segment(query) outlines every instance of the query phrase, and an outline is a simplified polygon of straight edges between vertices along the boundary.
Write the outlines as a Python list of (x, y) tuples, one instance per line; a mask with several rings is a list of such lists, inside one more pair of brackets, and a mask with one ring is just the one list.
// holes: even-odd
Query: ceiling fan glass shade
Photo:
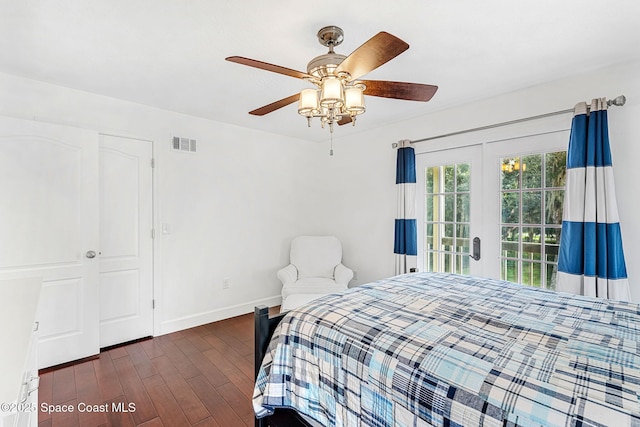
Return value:
[(364, 88), (360, 85), (356, 85), (345, 88), (345, 110), (351, 115), (357, 115), (365, 112), (364, 92)]
[(311, 117), (319, 111), (318, 96), (318, 91), (315, 89), (303, 89), (300, 93), (299, 103), (298, 108), (298, 113), (304, 116)]
[(322, 80), (321, 87), (320, 105), (327, 107), (340, 107), (343, 102), (343, 86), (341, 81), (336, 77), (326, 77)]

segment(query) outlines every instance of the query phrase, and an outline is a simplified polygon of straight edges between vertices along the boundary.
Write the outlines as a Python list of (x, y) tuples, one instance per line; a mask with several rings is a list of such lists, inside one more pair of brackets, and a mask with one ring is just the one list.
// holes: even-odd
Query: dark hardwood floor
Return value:
[[(150, 426), (176, 427), (181, 426), (214, 426), (229, 427), (254, 425), (251, 397), (253, 390), (253, 313), (252, 313), (100, 352), (99, 358), (47, 372), (41, 374), (39, 393), (39, 427)], [(52, 409), (50, 413), (43, 411), (43, 404)], [(271, 310), (277, 314), (277, 307)]]

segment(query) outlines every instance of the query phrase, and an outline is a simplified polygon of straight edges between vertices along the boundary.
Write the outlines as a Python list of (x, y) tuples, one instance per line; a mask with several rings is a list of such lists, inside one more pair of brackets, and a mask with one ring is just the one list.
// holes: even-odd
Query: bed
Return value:
[(298, 418), (280, 425), (397, 426), (640, 426), (640, 305), (558, 293), (496, 280), (450, 274), (414, 273), (394, 277), (326, 296), (270, 321), (263, 311), (256, 310), (256, 379), (253, 401), (258, 426), (271, 416), (275, 425), (279, 416)]

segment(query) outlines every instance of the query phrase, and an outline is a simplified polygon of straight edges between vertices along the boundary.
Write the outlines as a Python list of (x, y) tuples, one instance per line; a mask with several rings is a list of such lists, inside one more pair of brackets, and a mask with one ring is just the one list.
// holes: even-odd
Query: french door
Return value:
[(486, 275), (504, 280), (547, 289), (555, 289), (563, 206), (566, 163), (566, 151), (569, 139), (569, 130), (560, 130), (486, 144), (484, 156), (489, 169), (485, 173), (484, 185), (490, 193), (485, 209), (485, 215), (489, 220), (486, 225), (490, 231), (487, 235), (487, 247), (490, 251), (492, 259), (486, 266)]
[(491, 277), (543, 288), (554, 289), (561, 229), (568, 130), (562, 129), (516, 138), (507, 138), (449, 149), (443, 147), (431, 152), (422, 147), (416, 158), (417, 188), (418, 242), (419, 248), (418, 259), (420, 271), (448, 272)]
[(476, 145), (467, 147), (418, 154), (416, 158), (417, 188), (418, 243), (419, 247), (418, 261), (419, 271), (448, 272), (471, 275), (483, 275), (482, 266), (483, 251), (482, 244), (483, 239), (482, 230), (482, 146)]

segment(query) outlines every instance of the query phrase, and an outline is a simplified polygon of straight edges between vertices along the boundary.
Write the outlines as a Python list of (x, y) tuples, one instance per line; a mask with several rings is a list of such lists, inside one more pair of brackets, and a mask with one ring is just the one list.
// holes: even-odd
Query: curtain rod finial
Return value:
[(610, 100), (606, 103), (610, 106), (612, 105), (619, 106), (624, 106), (626, 102), (626, 98), (624, 95), (620, 95), (612, 100)]

